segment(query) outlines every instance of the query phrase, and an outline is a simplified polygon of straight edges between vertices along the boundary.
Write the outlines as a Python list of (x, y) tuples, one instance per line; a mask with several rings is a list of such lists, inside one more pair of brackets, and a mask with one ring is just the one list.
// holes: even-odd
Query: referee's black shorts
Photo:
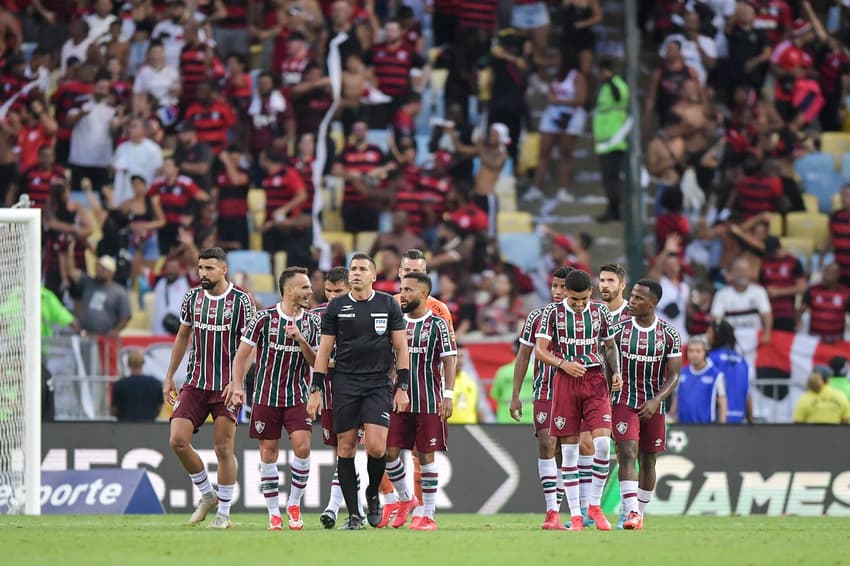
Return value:
[(333, 379), (333, 403), (332, 407), (333, 421), (333, 433), (338, 434), (359, 427), (364, 424), (374, 424), (388, 428), (392, 409), (393, 386), (387, 375), (371, 376), (355, 376), (341, 373), (337, 371)]

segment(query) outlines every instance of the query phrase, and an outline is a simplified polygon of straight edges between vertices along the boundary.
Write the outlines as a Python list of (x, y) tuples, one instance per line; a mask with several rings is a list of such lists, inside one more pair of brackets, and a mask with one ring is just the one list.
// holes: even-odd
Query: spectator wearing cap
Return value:
[(211, 197), (203, 190), (188, 176), (180, 175), (174, 158), (166, 158), (163, 163), (163, 175), (153, 181), (148, 191), (149, 197), (158, 196), (167, 223), (158, 232), (158, 242), (161, 255), (167, 255), (172, 246), (176, 245), (179, 228), (191, 224), (194, 201), (207, 202)]
[(229, 130), (236, 124), (236, 118), (233, 108), (215, 92), (212, 83), (208, 81), (201, 81), (196, 88), (196, 102), (189, 105), (185, 113), (184, 120), (195, 125), (199, 141), (209, 144), (214, 154), (217, 154), (226, 147)]
[(829, 366), (831, 370), (831, 375), (829, 379), (829, 386), (835, 390), (843, 393), (850, 401), (850, 377), (847, 376), (850, 369), (847, 358), (843, 356), (835, 356), (830, 359)]
[(850, 419), (850, 402), (845, 395), (829, 386), (828, 381), (832, 372), (831, 368), (824, 366), (816, 366), (810, 376), (807, 383), (807, 389), (798, 400), (794, 413), (793, 419), (794, 423), (811, 424), (847, 424)]
[(775, 236), (768, 236), (765, 241), (765, 255), (762, 261), (759, 282), (765, 289), (770, 299), (773, 316), (773, 329), (789, 332), (794, 332), (797, 326), (796, 313), (796, 304), (798, 296), (806, 292), (807, 280), (804, 268), (799, 259), (781, 246), (779, 239)]
[(110, 81), (108, 75), (100, 74), (96, 77), (92, 97), (80, 107), (71, 109), (68, 113), (69, 123), (72, 129), (69, 162), (71, 168), (73, 189), (81, 187), (82, 179), (87, 178), (91, 179), (95, 191), (100, 192), (103, 186), (109, 182), (113, 156), (113, 136), (119, 125), (115, 120), (117, 111), (110, 103)]
[(676, 40), (680, 45), (684, 63), (695, 70), (700, 85), (704, 85), (710, 71), (715, 67), (717, 60), (717, 48), (715, 40), (700, 33), (701, 26), (700, 15), (693, 9), (684, 15), (684, 27), (682, 33), (675, 33), (666, 37), (659, 50), (659, 55), (665, 58), (667, 46)]
[(145, 136), (144, 120), (140, 118), (131, 118), (128, 125), (128, 139), (117, 147), (113, 159), (113, 168), (115, 172), (114, 183), (114, 194), (115, 204), (119, 206), (133, 195), (131, 177), (136, 176), (141, 177), (145, 185), (150, 184), (162, 168), (163, 160), (161, 147), (155, 142)]
[(812, 25), (807, 21), (799, 19), (794, 21), (790, 37), (778, 44), (771, 54), (771, 71), (775, 78), (774, 93), (774, 101), (777, 111), (784, 120), (789, 121), (794, 118), (794, 87), (797, 79), (806, 76), (814, 66), (814, 59), (808, 48), (814, 37)]
[(212, 165), (215, 157), (209, 144), (199, 141), (196, 126), (192, 121), (183, 121), (176, 127), (178, 144), (173, 156), (181, 174), (187, 176), (204, 191), (209, 191), (212, 183)]
[(94, 278), (76, 268), (75, 262), (69, 262), (69, 277), (74, 286), (74, 296), (78, 298), (75, 309), (82, 330), (95, 335), (116, 337), (129, 321), (131, 314), (130, 302), (126, 289), (114, 282), (113, 279), (117, 266), (115, 259), (109, 256), (102, 256), (97, 260)]
[(129, 375), (119, 380), (113, 385), (111, 407), (111, 414), (120, 422), (152, 422), (156, 419), (162, 407), (163, 400), (162, 393), (162, 381), (152, 376), (143, 373), (145, 357), (144, 351), (140, 348), (132, 348), (127, 355), (127, 364), (129, 371)]
[(810, 286), (803, 296), (798, 314), (798, 321), (802, 321), (802, 315), (808, 310), (810, 314), (809, 325), (809, 334), (820, 338), (823, 342), (832, 343), (842, 340), (847, 328), (847, 315), (850, 311), (850, 287), (840, 284), (840, 270), (837, 264), (831, 263), (823, 267), (822, 272), (821, 282)]

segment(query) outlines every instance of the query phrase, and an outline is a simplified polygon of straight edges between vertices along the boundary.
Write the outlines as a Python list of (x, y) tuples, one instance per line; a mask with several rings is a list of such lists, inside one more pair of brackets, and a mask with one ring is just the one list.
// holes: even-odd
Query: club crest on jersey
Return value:
[(225, 310), (223, 312), (223, 317), (226, 319), (230, 319), (232, 316), (233, 312), (231, 308), (225, 308)]
[(624, 434), (627, 432), (628, 428), (628, 423), (622, 421), (617, 423), (616, 428), (619, 434)]
[(563, 429), (566, 424), (566, 419), (563, 417), (559, 417), (554, 418), (554, 423), (557, 429), (561, 430), (562, 429)]
[(269, 334), (272, 335), (278, 335), (280, 329), (278, 325), (272, 325), (270, 329), (269, 330)]
[(547, 412), (539, 411), (536, 416), (536, 420), (539, 424), (543, 424), (546, 420), (547, 416)]
[(257, 420), (254, 424), (254, 427), (257, 433), (260, 434), (262, 433), (265, 427), (265, 423), (262, 421)]
[(329, 440), (330, 438), (330, 431), (325, 427), (322, 428), (322, 433), (325, 440)]
[(663, 349), (664, 345), (664, 341), (660, 338), (656, 340), (655, 345), (656, 349), (660, 350)]
[(388, 321), (387, 318), (374, 318), (374, 329), (377, 335), (384, 335), (387, 329), (387, 325)]

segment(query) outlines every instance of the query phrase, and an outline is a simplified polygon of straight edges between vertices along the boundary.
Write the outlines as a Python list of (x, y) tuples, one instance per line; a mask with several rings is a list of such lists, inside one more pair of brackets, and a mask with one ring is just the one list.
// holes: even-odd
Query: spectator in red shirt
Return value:
[(227, 146), (229, 129), (235, 125), (236, 117), (232, 107), (226, 102), (216, 95), (213, 89), (213, 85), (208, 81), (201, 81), (197, 86), (196, 91), (197, 101), (189, 106), (185, 115), (185, 121), (193, 123), (196, 128), (199, 141), (208, 143), (212, 149), (214, 154), (217, 154)]
[(187, 176), (180, 175), (174, 159), (168, 158), (163, 161), (163, 176), (153, 182), (148, 191), (149, 197), (158, 196), (163, 211), (166, 219), (166, 225), (158, 230), (158, 241), (161, 255), (167, 255), (171, 248), (178, 243), (178, 234), (180, 226), (190, 226), (192, 221), (192, 206), (195, 201), (206, 202), (210, 199), (209, 195), (205, 192)]
[(20, 120), (20, 126), (17, 137), (19, 150), (19, 166), (21, 170), (26, 170), (38, 161), (38, 149), (46, 145), (53, 146), (58, 129), (57, 122), (53, 119), (40, 98), (31, 98), (21, 111)]
[(782, 209), (784, 192), (781, 178), (777, 176), (769, 176), (765, 171), (763, 162), (755, 157), (749, 157), (744, 164), (744, 177), (738, 181), (730, 198), (732, 204), (731, 209), (739, 218), (745, 220), (764, 212), (774, 212)]
[(288, 264), (311, 267), (315, 262), (310, 251), (312, 243), (312, 232), (309, 223), (305, 224), (301, 212), (307, 201), (307, 191), (302, 177), (295, 168), (285, 164), (287, 159), (284, 153), (269, 149), (260, 155), (260, 164), (267, 174), (262, 184), (266, 196), (266, 221), (263, 227), (263, 249), (272, 254), (281, 251), (286, 251)]
[(287, 97), (291, 97), (291, 92), (294, 87), (302, 82), (303, 75), (307, 67), (313, 60), (310, 50), (310, 47), (302, 33), (294, 32), (288, 38), (286, 44), (286, 55), (278, 64), (276, 68), (280, 74), (280, 82), (282, 91)]
[(774, 101), (779, 114), (784, 120), (789, 121), (794, 117), (794, 109), (793, 100), (794, 86), (797, 80), (808, 76), (814, 64), (814, 58), (808, 48), (814, 37), (812, 25), (804, 20), (795, 20), (791, 37), (780, 43), (774, 50), (770, 59), (772, 72), (776, 80), (774, 90)]
[(797, 314), (798, 330), (801, 329), (801, 319), (806, 310), (810, 311), (809, 334), (820, 337), (823, 342), (834, 342), (842, 340), (847, 326), (847, 315), (850, 311), (850, 287), (840, 284), (840, 268), (836, 263), (825, 265), (822, 271), (822, 283), (811, 286), (804, 294), (800, 309)]
[(394, 137), (397, 140), (403, 137), (408, 137), (412, 138), (416, 135), (415, 120), (422, 107), (422, 96), (418, 93), (414, 92), (409, 94), (404, 98), (394, 116), (391, 124)]
[[(39, 148), (37, 156), (37, 162), (22, 172), (19, 182), (19, 193), (28, 195), (34, 208), (46, 209), (52, 186), (58, 185), (62, 186), (65, 182), (65, 172), (63, 168), (55, 163), (55, 153), (53, 147), (48, 144)], [(14, 201), (17, 195), (13, 191), (10, 197), (10, 203)]]
[(805, 292), (807, 287), (807, 278), (802, 264), (798, 258), (782, 248), (779, 239), (774, 236), (768, 236), (765, 241), (765, 256), (762, 261), (759, 282), (766, 290), (770, 299), (773, 316), (773, 329), (789, 332), (794, 332), (797, 325), (795, 308), (797, 297)]
[[(665, 192), (662, 196), (661, 201), (661, 205), (665, 211), (656, 218), (655, 229), (657, 252), (662, 250), (666, 241), (671, 234), (678, 234), (683, 242), (687, 242), (690, 238), (690, 226), (687, 218), (683, 213), (683, 195), (681, 190), (677, 187)], [(684, 252), (684, 246), (681, 251)]]
[(384, 30), (386, 41), (373, 46), (366, 59), (366, 63), (372, 70), (377, 80), (377, 86), (382, 93), (394, 98), (394, 102), (376, 106), (375, 111), (379, 115), (372, 127), (384, 128), (392, 117), (391, 110), (404, 101), (404, 97), (411, 93), (412, 89), (420, 87), (424, 76), (422, 72), (425, 62), (420, 54), (410, 49), (404, 40), (400, 23), (394, 19), (389, 19), (384, 26)]
[(401, 263), (401, 255), (398, 248), (393, 245), (388, 245), (381, 249), (376, 257), (379, 268), (373, 287), (375, 290), (384, 292), (393, 295), (400, 292), (399, 270)]
[(277, 151), (285, 152), (290, 142), (294, 142), (296, 129), (295, 118), (291, 105), (282, 92), (276, 89), (276, 81), (273, 74), (267, 71), (259, 74), (257, 81), (257, 93), (252, 99), (249, 107), (251, 144), (251, 149), (257, 163), (261, 152), (271, 148)]
[(217, 228), (218, 239), (223, 242), (225, 248), (234, 249), (248, 249), (249, 245), (247, 214), (248, 214), (247, 195), (250, 185), (249, 168), (249, 162), (244, 152), (239, 147), (233, 146), (220, 153), (214, 166), (214, 185), (216, 189), (216, 199), (218, 211)]

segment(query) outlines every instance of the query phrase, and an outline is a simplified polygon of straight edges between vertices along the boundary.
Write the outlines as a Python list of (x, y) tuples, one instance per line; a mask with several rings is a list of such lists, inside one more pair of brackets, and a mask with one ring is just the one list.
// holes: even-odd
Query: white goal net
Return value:
[(39, 514), (38, 498), (40, 487), (40, 406), (41, 402), (40, 327), (40, 281), (41, 261), (40, 238), (40, 211), (31, 209), (0, 209), (0, 514), (15, 513)]

